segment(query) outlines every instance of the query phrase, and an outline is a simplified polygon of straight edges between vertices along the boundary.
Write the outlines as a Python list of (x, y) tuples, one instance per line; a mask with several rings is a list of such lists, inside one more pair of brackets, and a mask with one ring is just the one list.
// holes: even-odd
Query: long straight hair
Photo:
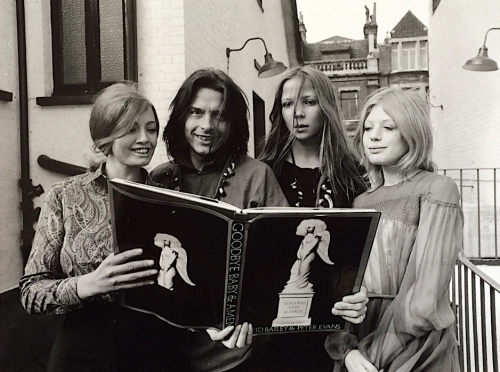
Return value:
[(371, 163), (366, 156), (363, 145), (364, 125), (367, 118), (375, 106), (380, 106), (388, 116), (392, 118), (400, 132), (401, 136), (408, 146), (408, 152), (401, 157), (395, 166), (396, 171), (405, 177), (415, 169), (420, 169), (434, 172), (436, 167), (431, 158), (433, 143), (433, 137), (429, 117), (429, 108), (425, 100), (416, 92), (404, 90), (397, 88), (389, 88), (385, 87), (373, 92), (368, 98), (361, 111), (357, 129), (354, 139), (354, 145), (360, 155), (361, 163), (367, 171), (367, 176), (371, 184), (370, 191), (374, 191), (384, 183), (382, 167)]
[[(270, 115), (271, 129), (263, 149), (260, 159), (269, 163), (278, 176), (281, 172), (281, 166), (295, 139), (292, 133), (287, 128), (282, 112), (282, 97), (284, 84), (294, 78), (300, 78), (301, 84), (298, 94), (299, 97), (306, 82), (310, 82), (317, 96), (323, 122), (319, 147), (320, 170), (323, 175), (329, 178), (332, 185), (337, 182), (347, 194), (350, 189), (355, 194), (364, 190), (365, 186), (358, 171), (355, 159), (350, 150), (346, 140), (341, 120), (336, 96), (333, 84), (322, 72), (311, 66), (296, 66), (290, 70), (280, 83), (276, 92), (273, 107)], [(334, 187), (333, 192), (337, 193)]]
[(211, 89), (220, 92), (223, 96), (223, 100), (219, 118), (223, 117), (228, 123), (229, 134), (227, 140), (217, 152), (232, 155), (246, 154), (248, 150), (249, 131), (248, 120), (248, 108), (246, 96), (236, 83), (225, 73), (221, 70), (209, 69), (199, 69), (191, 74), (184, 82), (175, 97), (170, 106), (171, 112), (166, 126), (163, 133), (163, 139), (166, 144), (168, 154), (174, 159), (189, 148), (184, 132), (186, 120), (191, 105), (198, 91), (203, 88)]

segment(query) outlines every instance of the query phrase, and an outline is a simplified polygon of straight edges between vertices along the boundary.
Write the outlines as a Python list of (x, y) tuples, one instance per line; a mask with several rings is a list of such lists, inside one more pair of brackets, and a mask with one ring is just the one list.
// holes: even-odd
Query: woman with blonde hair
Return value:
[[(292, 68), (285, 74), (276, 91), (274, 104), (270, 115), (271, 129), (260, 158), (271, 166), (290, 205), (298, 207), (335, 207), (350, 208), (355, 197), (366, 189), (355, 158), (350, 151), (344, 132), (333, 84), (324, 73), (311, 66), (297, 66)], [(315, 371), (331, 371), (333, 363), (324, 349), (325, 333), (317, 333), (284, 335), (274, 337), (267, 349), (258, 370)], [(363, 321), (367, 301), (366, 292), (363, 287), (359, 293), (344, 296), (341, 301), (335, 303), (332, 313), (354, 323)], [(350, 274), (344, 270), (338, 274), (340, 278)]]
[(458, 253), (462, 246), (462, 213), (459, 203), (458, 188), (452, 179), (434, 173), (434, 165), (431, 160), (432, 144), (432, 132), (429, 121), (428, 106), (424, 99), (416, 93), (395, 88), (383, 88), (371, 95), (362, 109), (354, 143), (359, 152), (371, 184), (370, 190), (354, 199), (354, 208), (371, 208), (382, 212), (380, 221), (363, 281), (370, 298), (365, 321), (355, 327), (349, 343), (345, 336), (340, 339), (333, 334), (328, 337), (325, 346), (332, 359), (337, 361), (335, 370), (360, 371), (459, 371), (456, 336), (454, 330), (455, 317), (449, 302), (449, 285)]
[[(38, 223), (32, 249), (23, 276), (20, 281), (21, 301), (26, 311), (31, 314), (64, 314), (64, 318), (50, 356), (48, 371), (163, 371), (163, 366), (153, 366), (154, 359), (161, 353), (156, 348), (152, 335), (162, 322), (154, 317), (121, 307), (118, 303), (118, 290), (152, 285), (158, 272), (153, 266), (153, 261), (142, 257), (142, 248), (137, 248), (114, 255), (112, 241), (111, 214), (107, 186), (107, 178), (120, 178), (136, 182), (153, 184), (144, 166), (148, 165), (153, 155), (157, 142), (159, 122), (152, 103), (139, 93), (135, 84), (130, 82), (112, 84), (96, 96), (89, 121), (90, 133), (94, 143), (94, 150), (104, 155), (105, 161), (93, 171), (65, 179), (55, 184), (47, 194)], [(173, 340), (172, 345), (162, 344), (162, 358), (175, 347)], [(170, 365), (175, 363), (170, 359)]]
[(364, 191), (365, 187), (355, 159), (350, 150), (343, 129), (333, 84), (324, 73), (311, 66), (296, 66), (289, 71), (278, 86), (270, 118), (272, 126), (260, 158), (272, 167), (291, 206), (312, 207), (320, 206), (327, 207), (350, 207), (355, 196)]

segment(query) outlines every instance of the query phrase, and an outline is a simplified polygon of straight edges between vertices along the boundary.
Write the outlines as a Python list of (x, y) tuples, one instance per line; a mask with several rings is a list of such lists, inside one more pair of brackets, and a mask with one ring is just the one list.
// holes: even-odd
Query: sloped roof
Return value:
[(405, 15), (393, 29), (390, 33), (391, 38), (399, 38), (414, 37), (427, 36), (428, 28), (409, 10)]
[(336, 35), (336, 36), (331, 37), (327, 39), (321, 40), (320, 43), (327, 42), (348, 42), (352, 40), (348, 38)]
[(349, 49), (349, 43), (341, 42), (331, 42), (325, 43), (327, 42), (321, 42), (320, 45), (320, 51), (324, 53), (333, 52), (348, 51)]

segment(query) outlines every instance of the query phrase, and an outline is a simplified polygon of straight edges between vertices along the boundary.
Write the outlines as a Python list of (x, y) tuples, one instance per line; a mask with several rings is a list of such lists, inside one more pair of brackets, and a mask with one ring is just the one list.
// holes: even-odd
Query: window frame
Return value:
[[(340, 108), (342, 115), (342, 120), (358, 120), (359, 110), (360, 91), (359, 87), (339, 87)], [(343, 103), (349, 101), (354, 101), (356, 106), (354, 111), (354, 115), (347, 116), (344, 110), (344, 105)], [(354, 93), (356, 97), (353, 99), (343, 99), (343, 94)], [(349, 105), (349, 114), (352, 110), (351, 105)]]
[[(52, 53), (53, 76), (54, 84), (53, 96), (63, 96), (94, 95), (107, 86), (113, 84), (113, 82), (101, 82), (100, 29), (98, 0), (85, 0), (85, 38), (86, 50), (87, 82), (80, 84), (64, 84), (62, 49), (63, 42), (62, 27), (62, 8), (60, 0), (51, 0)], [(124, 55), (124, 80), (138, 81), (137, 54), (137, 21), (136, 0), (122, 0)], [(88, 45), (95, 46), (89, 48)]]
[(401, 44), (402, 47), (401, 50), (402, 67), (403, 71), (411, 71), (416, 70), (419, 64), (417, 61), (418, 57), (417, 48), (417, 41), (403, 41)]
[[(400, 53), (399, 48), (399, 43), (391, 43), (391, 70), (394, 71), (399, 71), (400, 69), (400, 64), (399, 57)], [(394, 47), (395, 45), (395, 49)]]
[[(394, 38), (389, 41), (391, 45), (391, 71), (396, 72), (417, 71), (428, 70), (428, 37), (413, 37), (411, 38), (401, 38), (396, 39)], [(415, 48), (411, 49), (414, 53), (413, 63), (415, 67), (408, 69), (404, 68), (404, 60), (409, 58), (409, 53), (405, 56), (405, 51), (403, 48), (403, 43), (411, 43), (415, 43)], [(422, 66), (421, 61), (422, 55), (422, 50), (426, 50), (426, 62), (425, 66)], [(393, 49), (393, 45), (397, 45), (397, 59), (395, 63), (394, 59), (395, 49)], [(424, 48), (421, 47), (421, 42), (426, 42), (426, 47)], [(410, 51), (410, 48), (405, 50)], [(407, 63), (411, 62), (408, 59)]]
[[(422, 69), (428, 69), (428, 41), (426, 40), (420, 40), (419, 45), (419, 52), (418, 50), (419, 56), (418, 55), (420, 67)], [(425, 66), (422, 66), (422, 61), (423, 55), (422, 51), (425, 50)], [(425, 47), (422, 46), (422, 42), (426, 43), (425, 44)]]

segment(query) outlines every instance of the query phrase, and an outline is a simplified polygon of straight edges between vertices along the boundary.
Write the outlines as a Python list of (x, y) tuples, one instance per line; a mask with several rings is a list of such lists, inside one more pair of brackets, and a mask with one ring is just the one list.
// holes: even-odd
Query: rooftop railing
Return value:
[(499, 226), (498, 222), (499, 216), (499, 207), (498, 203), (499, 199), (500, 174), (498, 168), (471, 168), (467, 169), (447, 169), (439, 170), (439, 173), (446, 175), (455, 180), (459, 189), (461, 197), (461, 204), (464, 214), (464, 253), (473, 263), (490, 264), (500, 264), (500, 249), (498, 240)]
[(495, 306), (500, 300), (500, 284), (475, 265), (500, 264), (500, 248), (498, 244), (498, 202), (499, 176), (497, 168), (470, 168), (466, 169), (440, 169), (438, 173), (451, 177), (457, 184), (460, 194), (460, 202), (464, 215), (464, 251), (457, 261), (455, 273), (450, 286), (451, 298), (457, 321), (456, 325), (461, 371), (468, 372), (499, 372), (499, 325), (500, 310)]
[(359, 74), (361, 72), (369, 72), (367, 59), (350, 59), (346, 60), (320, 61), (311, 61), (306, 64), (312, 65), (321, 71), (327, 74), (339, 72), (343, 73), (347, 73), (351, 72)]
[(499, 372), (499, 350), (500, 346), (498, 336), (500, 332), (499, 326), (500, 309), (495, 308), (500, 298), (500, 285), (479, 269), (465, 257), (460, 257), (457, 261), (455, 273), (450, 286), (451, 300), (456, 317), (457, 336), (459, 345), (459, 360), (462, 372)]

